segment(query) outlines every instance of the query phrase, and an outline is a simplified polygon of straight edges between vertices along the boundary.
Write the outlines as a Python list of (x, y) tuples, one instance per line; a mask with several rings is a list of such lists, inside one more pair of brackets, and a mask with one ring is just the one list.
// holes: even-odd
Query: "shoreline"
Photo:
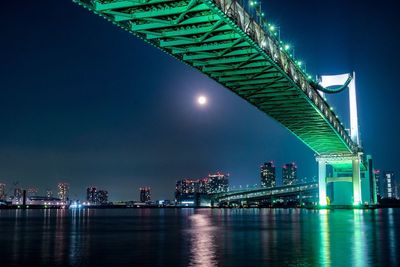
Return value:
[(400, 205), (387, 205), (365, 206), (361, 206), (357, 207), (353, 206), (329, 206), (325, 207), (311, 206), (280, 206), (244, 207), (213, 207), (191, 206), (127, 206), (118, 205), (96, 206), (83, 206), (79, 208), (72, 208), (65, 206), (55, 206), (33, 205), (25, 205), (27, 206), (19, 205), (10, 205), (8, 206), (0, 206), (0, 210), (20, 210), (41, 209), (45, 210), (50, 209), (80, 210), (93, 209), (185, 209), (189, 208), (194, 209), (296, 209), (319, 210), (348, 210), (352, 209), (365, 210), (377, 209), (396, 208), (400, 208)]

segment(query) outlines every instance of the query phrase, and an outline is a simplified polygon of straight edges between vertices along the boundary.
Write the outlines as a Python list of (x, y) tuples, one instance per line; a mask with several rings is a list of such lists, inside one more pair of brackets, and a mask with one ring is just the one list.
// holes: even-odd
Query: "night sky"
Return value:
[[(93, 185), (109, 191), (111, 200), (127, 200), (138, 199), (138, 187), (151, 186), (153, 199), (172, 198), (176, 180), (189, 177), (198, 178), (216, 171), (229, 172), (231, 185), (259, 184), (259, 166), (264, 161), (275, 160), (279, 180), (283, 163), (296, 161), (299, 177), (311, 177), (318, 174), (313, 152), (280, 125), (248, 103), (196, 70), (180, 62), (70, 1), (43, 1), (8, 1), (3, 4), (0, 26), (0, 182), (5, 182), (11, 191), (13, 181), (18, 181), (22, 187), (37, 187), (41, 195), (50, 187), (55, 193), (57, 182), (62, 181), (70, 183), (72, 199), (84, 197), (86, 187)], [(357, 74), (357, 88), (361, 137), (365, 151), (373, 155), (376, 169), (399, 171), (398, 157), (399, 145), (399, 116), (397, 107), (400, 96), (398, 78), (400, 20), (396, 1), (327, 1), (263, 0), (262, 4), (267, 17), (280, 28), (282, 39), (294, 45), (296, 57), (306, 63), (308, 72), (315, 74), (337, 74), (355, 70)], [(348, 126), (348, 102), (347, 91), (338, 96), (328, 98)], [(207, 107), (199, 107), (195, 101), (199, 94), (207, 95), (209, 101)]]

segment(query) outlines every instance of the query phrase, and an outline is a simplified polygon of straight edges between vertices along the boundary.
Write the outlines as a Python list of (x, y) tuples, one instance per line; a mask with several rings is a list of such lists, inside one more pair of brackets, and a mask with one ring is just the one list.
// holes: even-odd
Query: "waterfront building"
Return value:
[(275, 187), (276, 185), (276, 174), (275, 167), (272, 161), (268, 162), (266, 162), (262, 165), (260, 166), (261, 172), (260, 170), (261, 182), (261, 187), (268, 188)]
[(282, 176), (283, 184), (286, 185), (293, 185), (297, 183), (297, 167), (295, 163), (288, 163), (284, 165), (282, 169)]
[(86, 200), (91, 204), (96, 204), (98, 203), (97, 196), (97, 191), (96, 187), (92, 186), (87, 188)]
[(199, 179), (197, 180), (198, 186), (195, 191), (199, 193), (204, 194), (208, 193), (210, 190), (209, 179), (207, 178), (202, 178), (204, 179)]
[(46, 189), (46, 196), (50, 198), (51, 197), (53, 196), (53, 192), (49, 189)]
[(378, 196), (382, 196), (381, 189), (382, 189), (381, 178), (380, 170), (374, 170), (374, 175), (376, 186), (376, 192)]
[(223, 192), (227, 192), (229, 185), (228, 175), (218, 172), (214, 174), (209, 174), (206, 178), (196, 179), (184, 179), (176, 181), (175, 196), (175, 201), (177, 205), (184, 206), (210, 206), (210, 199), (208, 196), (208, 194)]
[(18, 203), (22, 201), (22, 189), (18, 187), (14, 189), (14, 193), (13, 202), (14, 202)]
[(0, 200), (6, 200), (6, 184), (4, 183), (0, 183)]
[[(175, 195), (175, 201), (177, 205), (194, 206), (195, 204), (195, 194), (198, 193), (199, 189), (199, 179), (181, 179), (183, 180), (179, 180), (176, 182)], [(201, 185), (202, 190), (208, 187), (207, 181)]]
[(218, 172), (215, 174), (209, 174), (207, 179), (208, 181), (208, 188), (207, 193), (211, 194), (214, 193), (227, 192), (228, 190), (229, 185), (229, 181), (228, 179), (229, 175)]
[(140, 190), (140, 202), (144, 203), (150, 201), (151, 199), (151, 188), (149, 187), (141, 187)]
[(396, 198), (398, 197), (397, 192), (396, 182), (394, 172), (390, 171), (385, 171), (382, 178), (382, 197), (385, 198)]
[(209, 174), (207, 178), (195, 179), (186, 179), (178, 180), (176, 183), (175, 198), (179, 197), (180, 195), (197, 194), (209, 194), (213, 193), (226, 192), (228, 191), (229, 181), (228, 179), (229, 175), (218, 172), (214, 174)]
[(21, 205), (26, 204), (27, 194), (26, 196), (27, 191), (20, 188), (15, 188), (14, 191), (14, 196), (15, 197), (11, 198), (11, 203), (14, 205)]
[(98, 204), (103, 205), (109, 204), (108, 203), (108, 191), (104, 190), (99, 190), (97, 193), (97, 198)]
[(59, 184), (58, 182), (58, 197), (63, 201), (68, 201), (69, 193), (69, 184), (64, 182), (60, 182)]
[(199, 180), (193, 179), (181, 179), (183, 180), (178, 180), (176, 183), (176, 191), (175, 195), (190, 194), (192, 194), (198, 192), (199, 182)]
[(98, 190), (96, 187), (92, 186), (90, 187), (88, 187), (86, 191), (86, 202), (82, 203), (85, 205), (103, 205), (108, 204), (108, 191), (106, 190)]

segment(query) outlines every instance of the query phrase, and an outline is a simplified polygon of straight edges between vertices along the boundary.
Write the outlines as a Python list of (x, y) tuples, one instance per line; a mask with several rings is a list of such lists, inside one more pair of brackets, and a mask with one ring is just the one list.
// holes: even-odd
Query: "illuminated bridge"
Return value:
[(326, 192), (327, 183), (325, 165), (340, 162), (341, 170), (337, 169), (338, 176), (344, 176), (340, 172), (351, 170), (352, 181), (351, 202), (357, 204), (374, 201), (370, 189), (376, 187), (366, 186), (369, 192), (364, 200), (361, 194), (360, 162), (365, 166), (365, 161), (357, 140), (347, 132), (343, 125), (324, 98), (322, 91), (330, 92), (304, 71), (301, 63), (292, 57), (290, 47), (281, 41), (274, 26), (267, 21), (257, 1), (246, 2), (231, 0), (73, 0), (75, 2), (146, 42), (160, 49), (179, 60), (197, 69), (247, 101), (280, 123), (316, 153), (319, 164), (320, 204), (325, 206), (328, 202)]
[(318, 183), (308, 183), (304, 184), (294, 185), (271, 188), (263, 188), (251, 189), (237, 190), (228, 192), (220, 193), (212, 195), (213, 199), (219, 202), (246, 201), (254, 201), (263, 200), (293, 196), (297, 197), (303, 195), (311, 195), (318, 191)]

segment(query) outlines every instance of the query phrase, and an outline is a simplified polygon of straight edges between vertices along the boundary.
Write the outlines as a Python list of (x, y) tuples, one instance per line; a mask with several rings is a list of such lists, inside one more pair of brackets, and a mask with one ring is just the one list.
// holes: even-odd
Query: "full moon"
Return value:
[(207, 102), (207, 98), (204, 96), (199, 96), (197, 100), (198, 104), (203, 105), (205, 105)]

